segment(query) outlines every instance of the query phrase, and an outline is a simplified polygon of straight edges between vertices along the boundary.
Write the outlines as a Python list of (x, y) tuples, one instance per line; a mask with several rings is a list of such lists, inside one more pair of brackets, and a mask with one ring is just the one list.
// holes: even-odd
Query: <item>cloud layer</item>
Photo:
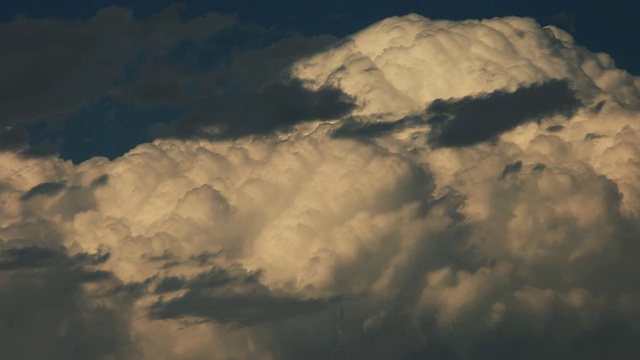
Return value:
[[(139, 146), (113, 161), (98, 156), (76, 165), (56, 157), (26, 157), (11, 151), (0, 152), (0, 350), (8, 358), (286, 359), (313, 358), (567, 359), (636, 358), (640, 355), (640, 287), (632, 275), (638, 273), (640, 194), (639, 80), (614, 66), (612, 58), (576, 45), (567, 33), (520, 17), (451, 23), (410, 15), (381, 21), (318, 54), (297, 62), (291, 69), (295, 96), (276, 85), (263, 97), (246, 95), (247, 108), (215, 113), (254, 119), (248, 131), (234, 125), (226, 138), (159, 139)], [(294, 121), (281, 109), (298, 109)]]

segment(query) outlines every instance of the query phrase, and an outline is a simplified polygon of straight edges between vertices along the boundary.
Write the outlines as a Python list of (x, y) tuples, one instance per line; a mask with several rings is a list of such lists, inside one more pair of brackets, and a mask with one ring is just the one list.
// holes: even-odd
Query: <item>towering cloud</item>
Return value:
[[(295, 97), (285, 88), (248, 99), (248, 108), (224, 114), (255, 118), (251, 132), (231, 124), (225, 140), (165, 138), (141, 145), (113, 161), (96, 157), (77, 165), (55, 157), (27, 157), (11, 151), (0, 152), (0, 353), (12, 359), (43, 357), (29, 342), (44, 343), (48, 358), (197, 359), (401, 358), (476, 359), (634, 359), (640, 355), (640, 283), (635, 280), (640, 252), (640, 79), (616, 68), (611, 57), (577, 46), (566, 32), (521, 18), (452, 22), (412, 15), (386, 19), (291, 67)], [(298, 111), (291, 119), (281, 109)], [(194, 121), (189, 126), (217, 124)]]

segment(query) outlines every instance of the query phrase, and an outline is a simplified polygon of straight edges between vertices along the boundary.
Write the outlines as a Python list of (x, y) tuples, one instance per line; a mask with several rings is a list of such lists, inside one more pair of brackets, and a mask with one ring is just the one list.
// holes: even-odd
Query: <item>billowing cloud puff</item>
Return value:
[(358, 94), (363, 114), (391, 113), (404, 114), (423, 109), (424, 105), (438, 99), (459, 98), (501, 90), (512, 92), (521, 86), (544, 82), (554, 79), (570, 79), (583, 98), (598, 97), (636, 108), (639, 101), (638, 80), (621, 70), (615, 68), (614, 61), (605, 53), (595, 54), (575, 44), (569, 34), (553, 26), (541, 27), (532, 19), (510, 17), (478, 21), (472, 20), (457, 22), (442, 20), (435, 21), (413, 14), (403, 17), (386, 19), (344, 40), (343, 45), (300, 64), (294, 69), (297, 75), (318, 84), (336, 84), (349, 94)]
[(28, 158), (9, 152), (0, 153), (0, 288), (4, 322), (0, 321), (1, 347), (12, 358), (31, 358), (40, 354), (17, 344), (31, 336), (45, 342), (51, 358), (245, 359), (351, 358), (532, 359), (630, 359), (640, 357), (640, 287), (632, 276), (638, 273), (640, 194), (639, 80), (614, 66), (612, 59), (576, 45), (568, 34), (554, 27), (543, 28), (530, 19), (510, 18), (462, 22), (434, 21), (415, 15), (387, 19), (347, 38), (338, 46), (297, 63), (291, 70), (309, 90), (335, 88), (349, 95), (357, 105), (348, 119), (320, 117), (277, 132), (222, 141), (161, 139), (140, 146), (112, 161), (97, 157), (76, 165), (58, 158)]

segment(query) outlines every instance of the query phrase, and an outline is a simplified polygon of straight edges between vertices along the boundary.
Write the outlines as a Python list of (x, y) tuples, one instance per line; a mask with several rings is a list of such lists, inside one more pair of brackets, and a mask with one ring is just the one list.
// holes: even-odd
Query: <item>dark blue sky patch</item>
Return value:
[(70, 159), (76, 164), (95, 156), (103, 156), (112, 159), (121, 155), (141, 143), (153, 140), (148, 128), (154, 124), (172, 122), (185, 114), (186, 110), (176, 106), (164, 106), (140, 107), (125, 103), (116, 99), (105, 99), (71, 116), (63, 123), (57, 127), (47, 122), (41, 122), (29, 127), (31, 135), (31, 141), (35, 144), (40, 141), (58, 142), (57, 151), (63, 158)]

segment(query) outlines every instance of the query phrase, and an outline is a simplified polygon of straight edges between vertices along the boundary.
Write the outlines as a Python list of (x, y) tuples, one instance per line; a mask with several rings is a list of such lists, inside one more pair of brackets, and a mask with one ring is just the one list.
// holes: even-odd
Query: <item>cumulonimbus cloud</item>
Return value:
[[(638, 273), (640, 193), (639, 79), (615, 67), (607, 54), (593, 53), (577, 44), (562, 30), (515, 17), (477, 21), (435, 21), (416, 15), (387, 19), (351, 36), (333, 48), (296, 63), (290, 71), (310, 90), (333, 88), (355, 101), (349, 120), (315, 115), (290, 125), (286, 131), (214, 141), (210, 139), (160, 139), (139, 146), (113, 161), (97, 157), (77, 165), (56, 157), (26, 158), (11, 152), (0, 152), (0, 289), (3, 312), (11, 321), (0, 322), (0, 350), (15, 358), (41, 355), (18, 345), (25, 338), (43, 340), (50, 357), (182, 359), (327, 358), (561, 358), (565, 359), (636, 358), (640, 353), (640, 287), (632, 275)], [(427, 119), (447, 115), (443, 122)]]

